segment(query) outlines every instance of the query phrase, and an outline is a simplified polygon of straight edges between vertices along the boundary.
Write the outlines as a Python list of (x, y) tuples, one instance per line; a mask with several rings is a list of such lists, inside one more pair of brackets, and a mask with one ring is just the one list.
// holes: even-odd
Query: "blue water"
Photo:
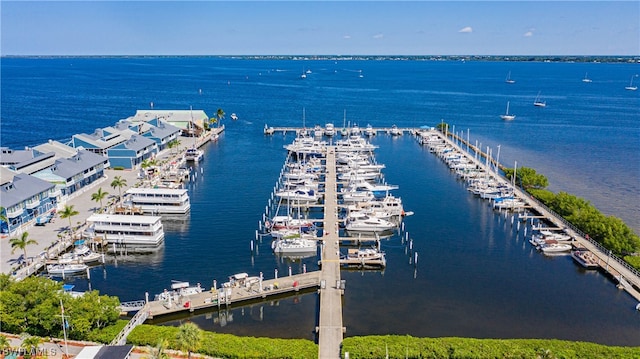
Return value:
[[(640, 93), (623, 90), (632, 74), (640, 72), (637, 65), (546, 63), (355, 61), (281, 61), (198, 58), (120, 58), (2, 59), (1, 145), (17, 148), (108, 126), (154, 104), (154, 109), (204, 109), (211, 117), (219, 107), (238, 114), (239, 121), (224, 120), (227, 129), (218, 142), (208, 144), (200, 176), (189, 186), (193, 208), (189, 220), (165, 222), (167, 236), (164, 250), (156, 255), (112, 258), (106, 266), (93, 269), (90, 284), (85, 278), (74, 281), (79, 288), (90, 286), (125, 300), (142, 299), (145, 291), (154, 294), (167, 287), (172, 278), (210, 285), (214, 278), (219, 283), (232, 273), (245, 272), (273, 277), (275, 267), (283, 275), (291, 264), (292, 272), (317, 269), (315, 257), (289, 263), (273, 256), (268, 241), (261, 242), (252, 256), (249, 246), (286, 156), (282, 146), (291, 142), (293, 135), (266, 137), (261, 133), (265, 123), (275, 126), (301, 126), (304, 106), (306, 126), (331, 122), (341, 127), (345, 109), (347, 121), (364, 126), (433, 126), (443, 120), (495, 152), (500, 144), (500, 162), (534, 168), (548, 177), (553, 191), (563, 190), (584, 197), (604, 212), (621, 218), (640, 233)], [(381, 134), (375, 138), (377, 160), (388, 165), (384, 172), (388, 182), (399, 185), (405, 208), (416, 213), (404, 221), (419, 257), (417, 267), (409, 263), (412, 254), (398, 235), (382, 243), (389, 263), (384, 272), (342, 272), (347, 282), (343, 311), (347, 335), (396, 333), (420, 336), (458, 336), (504, 338), (556, 338), (622, 345), (640, 345), (640, 312), (633, 312), (634, 300), (600, 273), (582, 271), (567, 256), (545, 257), (536, 252), (505, 218), (468, 193), (443, 164), (408, 135), (397, 139)], [(189, 318), (205, 329), (254, 336), (314, 338), (317, 304), (315, 292), (222, 313), (210, 313)], [(499, 120), (508, 100), (517, 117), (512, 123)], [(532, 103), (538, 91), (548, 107), (536, 108)], [(299, 77), (303, 67), (314, 71), (303, 81)], [(517, 83), (510, 85), (503, 82), (508, 70)], [(586, 71), (593, 83), (580, 82)]]

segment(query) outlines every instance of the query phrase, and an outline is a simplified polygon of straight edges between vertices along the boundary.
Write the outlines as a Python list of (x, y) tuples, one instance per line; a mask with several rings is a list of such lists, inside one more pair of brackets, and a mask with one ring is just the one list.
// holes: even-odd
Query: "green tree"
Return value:
[(4, 335), (0, 335), (0, 353), (5, 351), (6, 350), (11, 347), (11, 343), (9, 339), (5, 336)]
[(28, 277), (21, 281), (15, 281), (3, 273), (0, 277), (0, 313), (2, 313), (2, 331), (10, 333), (28, 333), (32, 335), (59, 337), (63, 336), (60, 301), (64, 302), (65, 316), (69, 324), (68, 331), (69, 337), (76, 339), (84, 339), (90, 330), (104, 328), (116, 322), (119, 316), (118, 307), (120, 303), (117, 297), (101, 295), (96, 291), (90, 291), (77, 298), (73, 298), (62, 290), (62, 284), (45, 277)]
[(222, 108), (218, 108), (216, 112), (217, 122), (217, 124), (218, 128), (221, 122), (223, 118), (224, 120), (225, 113)]
[(158, 342), (155, 347), (149, 347), (149, 355), (146, 359), (169, 359), (170, 357), (165, 351), (168, 345), (168, 341), (165, 339), (159, 339)]
[(76, 210), (75, 210), (73, 205), (65, 205), (64, 209), (63, 210), (59, 212), (60, 218), (68, 218), (69, 220), (69, 230), (70, 230), (72, 235), (73, 235), (73, 231), (72, 220), (71, 222), (72, 217), (77, 215), (80, 213)]
[(26, 247), (32, 244), (38, 244), (38, 242), (33, 239), (28, 238), (29, 234), (25, 230), (20, 237), (12, 238), (10, 239), (10, 243), (12, 250), (12, 254), (14, 253), (16, 249), (19, 249), (23, 251), (24, 257), (26, 261), (27, 255)]
[[(521, 187), (526, 190), (531, 189), (545, 189), (548, 185), (548, 179), (543, 175), (538, 173), (533, 169), (525, 167), (521, 167), (516, 170), (516, 185)], [(504, 170), (506, 178), (513, 180), (514, 169), (508, 168)]]
[(128, 186), (127, 185), (127, 181), (120, 176), (115, 176), (110, 185), (111, 187), (115, 189), (117, 188), (119, 192), (119, 199), (121, 202), (121, 196), (122, 198), (121, 191), (122, 187)]
[(8, 224), (8, 220), (6, 216), (6, 212), (5, 208), (0, 206), (0, 221), (7, 222)]
[(167, 144), (168, 148), (172, 150), (171, 152), (173, 153), (173, 151), (172, 149), (176, 148), (177, 150), (176, 154), (178, 151), (179, 153), (179, 146), (181, 145), (181, 141), (177, 139), (171, 141)]
[(196, 324), (192, 323), (185, 323), (180, 326), (178, 332), (176, 336), (176, 343), (179, 350), (188, 352), (188, 358), (191, 358), (191, 353), (199, 349), (201, 338), (201, 331)]
[(23, 333), (21, 336), (22, 343), (21, 344), (21, 348), (23, 348), (27, 354), (23, 357), (27, 358), (31, 358), (37, 354), (39, 346), (44, 342), (43, 338), (36, 336), (31, 335), (27, 333)]
[(100, 212), (102, 212), (103, 206), (103, 200), (108, 194), (108, 192), (102, 191), (102, 188), (100, 187), (97, 192), (93, 193), (91, 196), (91, 198), (92, 200), (100, 203)]

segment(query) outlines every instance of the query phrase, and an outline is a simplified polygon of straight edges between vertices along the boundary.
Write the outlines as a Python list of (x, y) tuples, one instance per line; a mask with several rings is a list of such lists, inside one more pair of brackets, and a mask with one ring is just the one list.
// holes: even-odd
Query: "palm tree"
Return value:
[(69, 220), (69, 228), (73, 235), (73, 233), (71, 218), (74, 216), (79, 214), (80, 213), (76, 210), (75, 210), (73, 205), (65, 205), (65, 206), (63, 210), (59, 212), (60, 218), (68, 218)]
[(38, 336), (33, 336), (29, 334), (25, 333), (24, 332), (21, 336), (22, 341), (21, 346), (26, 352), (27, 353), (37, 353), (39, 345), (43, 343), (44, 342), (43, 338), (42, 338)]
[(33, 239), (28, 238), (29, 234), (26, 231), (22, 233), (21, 237), (17, 238), (14, 238), (10, 239), (10, 243), (12, 250), (12, 254), (14, 253), (16, 249), (20, 249), (23, 251), (25, 260), (26, 260), (27, 256), (26, 246), (33, 244), (38, 244), (38, 242)]
[(0, 335), (0, 353), (2, 353), (7, 349), (11, 347), (11, 343), (9, 339), (5, 336), (4, 335)]
[(0, 206), (0, 221), (3, 221), (8, 223), (8, 220), (5, 213), (6, 213), (5, 208)]
[(188, 358), (191, 359), (191, 353), (199, 348), (201, 339), (201, 331), (196, 324), (192, 323), (185, 323), (179, 327), (179, 330), (176, 337), (176, 342), (179, 350), (184, 351), (188, 351)]
[(168, 341), (165, 339), (160, 339), (155, 347), (149, 349), (149, 354), (150, 356), (146, 359), (168, 359), (171, 357), (166, 353), (164, 352), (168, 345)]
[(219, 128), (219, 123), (220, 123), (223, 118), (224, 120), (225, 112), (220, 108), (218, 108), (216, 114), (218, 126)]
[(127, 181), (120, 176), (116, 176), (111, 183), (110, 186), (115, 189), (117, 186), (119, 193), (119, 199), (121, 199), (121, 188), (125, 186), (127, 186)]
[(103, 200), (108, 194), (108, 192), (102, 191), (102, 188), (100, 187), (97, 192), (93, 193), (91, 196), (91, 198), (93, 201), (100, 202), (100, 212), (102, 212), (103, 204)]

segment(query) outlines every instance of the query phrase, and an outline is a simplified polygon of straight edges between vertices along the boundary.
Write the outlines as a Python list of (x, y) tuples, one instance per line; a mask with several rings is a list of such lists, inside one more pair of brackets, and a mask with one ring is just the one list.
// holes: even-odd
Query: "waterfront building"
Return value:
[(179, 128), (184, 136), (199, 136), (204, 132), (205, 124), (209, 122), (209, 116), (202, 110), (138, 110), (134, 116), (128, 118), (127, 120), (134, 121), (140, 121), (149, 122), (155, 120), (160, 120), (165, 121), (170, 125)]
[(5, 167), (0, 167), (0, 207), (4, 207), (7, 221), (1, 221), (0, 226), (1, 233), (10, 233), (33, 220), (40, 215), (52, 210), (55, 206), (52, 196), (55, 192), (55, 185), (46, 181), (24, 173), (19, 173), (11, 170)]
[(153, 158), (158, 153), (158, 148), (155, 141), (139, 135), (133, 135), (126, 141), (110, 148), (107, 152), (110, 162), (113, 167), (121, 167), (125, 169), (132, 169), (136, 168), (145, 160)]

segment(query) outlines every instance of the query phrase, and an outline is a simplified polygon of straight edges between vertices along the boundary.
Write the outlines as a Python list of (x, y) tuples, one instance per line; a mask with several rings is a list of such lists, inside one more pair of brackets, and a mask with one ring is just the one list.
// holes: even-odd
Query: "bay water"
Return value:
[[(161, 292), (174, 279), (211, 286), (214, 279), (220, 283), (233, 273), (243, 272), (272, 278), (275, 268), (281, 274), (318, 269), (316, 257), (290, 261), (273, 256), (268, 239), (259, 240), (253, 253), (249, 247), (287, 154), (283, 146), (292, 142), (294, 134), (263, 136), (263, 125), (299, 127), (303, 125), (346, 124), (411, 127), (434, 126), (444, 120), (464, 136), (500, 152), (500, 163), (531, 167), (549, 178), (551, 190), (571, 192), (588, 200), (605, 213), (622, 218), (638, 233), (640, 229), (640, 103), (637, 92), (623, 90), (638, 65), (594, 63), (383, 61), (307, 61), (230, 59), (199, 57), (134, 57), (126, 58), (2, 58), (1, 146), (15, 148), (69, 138), (75, 133), (90, 133), (153, 105), (155, 109), (202, 109), (213, 117), (218, 107), (227, 112), (226, 130), (218, 141), (205, 145), (205, 159), (193, 171), (199, 175), (188, 186), (193, 206), (188, 219), (165, 221), (166, 242), (162, 252), (141, 256), (112, 256), (106, 265), (92, 269), (91, 279), (74, 279), (77, 289), (93, 288), (128, 301)], [(468, 192), (442, 162), (406, 134), (400, 138), (381, 134), (372, 139), (387, 182), (401, 186), (395, 194), (403, 198), (405, 209), (416, 213), (403, 221), (413, 246), (403, 243), (404, 231), (381, 243), (389, 264), (384, 271), (342, 271), (346, 284), (343, 312), (346, 335), (397, 334), (491, 338), (554, 338), (622, 345), (640, 345), (640, 312), (634, 310), (635, 301), (599, 272), (581, 270), (568, 256), (543, 257), (505, 217)], [(314, 292), (224, 311), (168, 319), (171, 326), (187, 319), (208, 330), (245, 335), (313, 339), (319, 298)], [(500, 119), (508, 100), (516, 119), (509, 123)], [(544, 109), (532, 106), (537, 94), (548, 103)], [(509, 71), (516, 84), (506, 84), (504, 78)], [(304, 69), (313, 71), (304, 79), (299, 78)], [(236, 122), (227, 119), (232, 112), (240, 117)], [(581, 82), (587, 72), (593, 83)]]

